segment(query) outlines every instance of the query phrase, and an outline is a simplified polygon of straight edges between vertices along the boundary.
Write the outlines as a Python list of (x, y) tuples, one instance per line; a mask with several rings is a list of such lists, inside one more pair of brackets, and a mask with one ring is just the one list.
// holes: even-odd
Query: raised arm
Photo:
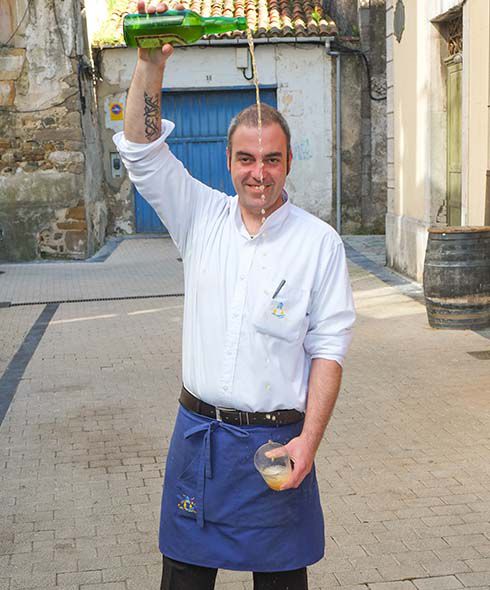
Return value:
[[(229, 199), (223, 194), (205, 185), (192, 177), (181, 162), (172, 154), (166, 140), (174, 128), (172, 121), (165, 120), (162, 129), (161, 110), (161, 93), (163, 76), (166, 63), (173, 52), (172, 45), (164, 45), (161, 49), (147, 50), (138, 49), (137, 63), (127, 98), (124, 126), (124, 132), (115, 133), (113, 140), (120, 154), (131, 181), (145, 200), (153, 207), (172, 237), (182, 255), (186, 255), (188, 241), (192, 241), (194, 222), (198, 219), (201, 226), (212, 227), (216, 220), (227, 208)], [(152, 12), (166, 12), (167, 6), (163, 3), (147, 8), (144, 1), (139, 1), (138, 8), (139, 13)], [(184, 8), (180, 3), (174, 7), (179, 10)]]
[[(161, 92), (163, 76), (166, 62), (173, 52), (173, 47), (168, 44), (158, 49), (138, 49), (138, 59), (128, 94), (124, 124), (124, 133), (127, 140), (137, 143), (151, 143), (160, 137), (161, 129)], [(145, 12), (152, 13), (156, 12), (163, 13), (169, 8), (163, 3), (146, 8), (145, 1), (141, 0), (138, 4), (138, 12), (144, 14)], [(182, 9), (183, 5), (177, 5), (176, 9)]]

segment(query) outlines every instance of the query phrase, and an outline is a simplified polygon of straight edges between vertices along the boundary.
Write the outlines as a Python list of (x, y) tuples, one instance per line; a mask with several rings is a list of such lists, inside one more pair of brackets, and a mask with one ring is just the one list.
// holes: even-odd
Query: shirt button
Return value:
[(224, 391), (228, 391), (228, 386), (224, 386), (223, 389)]
[(243, 280), (241, 281), (245, 280), (246, 276), (245, 278), (245, 275), (241, 275), (240, 278), (240, 280)]
[(239, 317), (239, 314), (237, 313), (233, 313), (233, 318), (235, 318), (235, 319)]
[(266, 388), (267, 391), (270, 390), (271, 386), (270, 384), (266, 384), (265, 388)]

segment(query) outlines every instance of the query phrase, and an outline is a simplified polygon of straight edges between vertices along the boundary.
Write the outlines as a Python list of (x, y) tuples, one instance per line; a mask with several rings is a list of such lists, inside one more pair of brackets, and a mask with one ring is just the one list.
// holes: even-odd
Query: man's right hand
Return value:
[[(138, 59), (148, 64), (156, 66), (162, 69), (165, 67), (166, 62), (173, 52), (173, 47), (169, 44), (165, 44), (162, 48), (148, 49), (138, 49)], [(146, 6), (145, 0), (139, 0), (137, 5), (138, 13), (143, 14), (147, 13), (151, 14), (155, 13), (165, 13), (168, 9), (167, 3), (159, 2), (156, 6), (152, 5)], [(174, 9), (181, 10), (185, 8), (182, 4), (177, 4)]]
[[(128, 93), (124, 123), (124, 132), (127, 140), (138, 143), (151, 143), (160, 137), (161, 129), (161, 105), (162, 81), (166, 62), (173, 52), (173, 45), (167, 44), (161, 48), (149, 49), (138, 48), (138, 58), (132, 81)], [(166, 3), (160, 2), (155, 6), (147, 6), (144, 0), (139, 0), (137, 7), (139, 14), (165, 13), (168, 9)], [(183, 4), (176, 4), (175, 9), (180, 10), (184, 9)]]

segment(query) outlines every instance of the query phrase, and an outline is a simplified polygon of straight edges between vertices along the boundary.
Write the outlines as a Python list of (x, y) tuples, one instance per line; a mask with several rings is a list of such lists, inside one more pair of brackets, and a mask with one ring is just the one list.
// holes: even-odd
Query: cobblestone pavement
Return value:
[(343, 241), (372, 261), (381, 266), (386, 265), (386, 256), (385, 235), (354, 235), (350, 236), (343, 236)]
[[(0, 398), (17, 390), (0, 429), (0, 590), (155, 590), (159, 587), (160, 561), (156, 538), (164, 461), (176, 409), (180, 380), (182, 297), (16, 306), (0, 309)], [(317, 466), (326, 518), (327, 551), (324, 559), (310, 569), (311, 590), (424, 590), (490, 590), (490, 360), (479, 360), (467, 353), (490, 350), (490, 340), (473, 332), (435, 331), (428, 327), (424, 306), (361, 267), (350, 264), (359, 318), (337, 408), (318, 454)], [(39, 282), (38, 267), (49, 277), (60, 272), (47, 300), (84, 299), (89, 285), (91, 296), (145, 295), (172, 292), (158, 273), (166, 273), (165, 260), (181, 273), (170, 241), (128, 240), (104, 263), (7, 265), (1, 282), (19, 267), (24, 285), (33, 288)], [(251, 590), (250, 574), (220, 571), (218, 590)], [(27, 292), (14, 284), (6, 300), (20, 302)], [(180, 276), (171, 276), (172, 289), (182, 285)], [(133, 271), (126, 268), (119, 255), (123, 255)], [(118, 261), (119, 273), (110, 269)]]

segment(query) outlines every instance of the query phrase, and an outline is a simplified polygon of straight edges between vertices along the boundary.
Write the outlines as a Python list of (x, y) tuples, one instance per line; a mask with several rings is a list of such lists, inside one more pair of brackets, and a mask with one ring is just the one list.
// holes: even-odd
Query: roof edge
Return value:
[[(287, 43), (302, 44), (325, 44), (335, 39), (337, 35), (324, 35), (326, 36), (304, 37), (275, 37), (254, 39), (254, 45), (281, 44)], [(190, 48), (196, 46), (249, 46), (248, 39), (236, 38), (229, 39), (217, 39), (201, 40), (190, 45), (180, 46), (175, 46), (175, 49)], [(97, 50), (112, 49), (133, 49), (128, 47), (124, 44), (110, 45), (112, 44), (102, 44), (104, 45), (93, 44), (92, 48)]]

